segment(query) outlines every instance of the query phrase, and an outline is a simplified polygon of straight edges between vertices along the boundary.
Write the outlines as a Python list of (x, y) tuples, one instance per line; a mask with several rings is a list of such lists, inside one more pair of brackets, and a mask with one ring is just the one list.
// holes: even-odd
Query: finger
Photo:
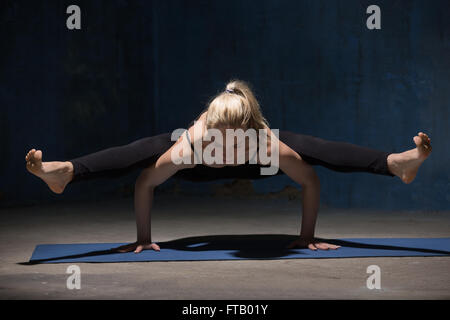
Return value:
[(160, 251), (160, 247), (155, 243), (150, 246), (156, 251)]
[(315, 243), (314, 245), (318, 248), (322, 250), (328, 250), (328, 245), (324, 243)]
[(315, 245), (311, 243), (311, 244), (308, 245), (308, 248), (315, 251), (318, 249), (314, 246)]
[(329, 248), (333, 250), (335, 250), (339, 248), (340, 246), (335, 245), (331, 244), (330, 246), (329, 244)]
[(138, 245), (140, 246), (137, 246), (136, 251), (135, 249), (134, 253), (139, 253), (143, 250), (143, 246), (142, 245)]

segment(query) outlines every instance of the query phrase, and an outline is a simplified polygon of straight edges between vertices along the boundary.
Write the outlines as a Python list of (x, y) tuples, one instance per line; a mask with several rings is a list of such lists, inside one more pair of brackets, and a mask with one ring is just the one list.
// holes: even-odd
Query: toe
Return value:
[(42, 156), (42, 152), (41, 150), (37, 150), (34, 154), (34, 159), (39, 160), (41, 160)]
[(425, 134), (423, 133), (422, 132), (419, 136), (421, 141), (421, 143), (425, 144), (426, 142), (427, 144), (427, 138)]

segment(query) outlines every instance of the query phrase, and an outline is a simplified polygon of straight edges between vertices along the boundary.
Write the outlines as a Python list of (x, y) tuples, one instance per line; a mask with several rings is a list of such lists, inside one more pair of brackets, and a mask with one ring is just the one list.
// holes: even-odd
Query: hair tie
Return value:
[(226, 89), (226, 92), (229, 93), (234, 93), (234, 90), (232, 89)]

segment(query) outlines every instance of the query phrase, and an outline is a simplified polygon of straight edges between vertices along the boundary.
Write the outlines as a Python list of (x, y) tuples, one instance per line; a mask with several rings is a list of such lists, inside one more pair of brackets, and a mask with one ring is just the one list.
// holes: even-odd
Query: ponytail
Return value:
[(240, 80), (232, 80), (226, 86), (225, 91), (216, 96), (209, 104), (208, 109), (206, 124), (208, 128), (223, 126), (240, 127), (258, 129), (268, 128), (267, 120), (263, 116), (258, 101), (247, 83)]

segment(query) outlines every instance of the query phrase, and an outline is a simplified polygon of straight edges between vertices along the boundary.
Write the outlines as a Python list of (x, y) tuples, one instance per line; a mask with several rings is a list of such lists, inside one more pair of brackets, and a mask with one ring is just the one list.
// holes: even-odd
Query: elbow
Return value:
[(152, 190), (156, 188), (157, 186), (157, 184), (152, 181), (146, 180), (147, 179), (142, 179), (138, 177), (138, 178), (135, 183), (135, 189), (143, 189)]
[(307, 174), (306, 178), (301, 185), (304, 188), (316, 188), (320, 189), (320, 180), (317, 174), (313, 168), (312, 167), (309, 173), (308, 171), (308, 176)]
[(151, 169), (148, 168), (143, 170), (136, 180), (135, 184), (135, 188), (141, 188), (152, 189), (156, 188), (159, 184), (153, 177), (151, 173)]

